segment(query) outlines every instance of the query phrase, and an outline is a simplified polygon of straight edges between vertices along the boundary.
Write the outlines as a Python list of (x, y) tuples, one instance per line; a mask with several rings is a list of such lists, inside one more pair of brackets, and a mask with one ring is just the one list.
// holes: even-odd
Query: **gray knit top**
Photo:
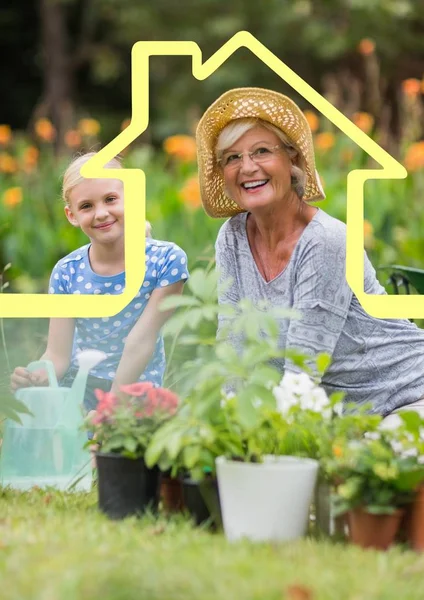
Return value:
[[(408, 320), (375, 318), (365, 312), (347, 283), (345, 273), (346, 251), (346, 225), (319, 209), (301, 235), (287, 265), (282, 272), (269, 282), (265, 281), (258, 269), (250, 249), (246, 231), (247, 213), (238, 214), (224, 223), (219, 232), (216, 243), (216, 259), (221, 281), (232, 278), (232, 285), (227, 289), (219, 292), (219, 303), (235, 303), (244, 298), (248, 298), (255, 302), (266, 299), (273, 306), (293, 307), (301, 313), (301, 319), (280, 319), (279, 335), (281, 348), (297, 349), (311, 356), (323, 351), (332, 355), (332, 362), (322, 378), (322, 384), (327, 393), (340, 390), (346, 393), (345, 402), (371, 403), (373, 412), (386, 415), (396, 408), (415, 402), (424, 394), (424, 332)], [(370, 294), (386, 294), (385, 289), (377, 282), (375, 271), (365, 253), (364, 290)], [(278, 368), (284, 371), (284, 359), (277, 361)], [(287, 369), (298, 370), (294, 365), (287, 363)], [(219, 327), (223, 325), (225, 317), (220, 316)]]

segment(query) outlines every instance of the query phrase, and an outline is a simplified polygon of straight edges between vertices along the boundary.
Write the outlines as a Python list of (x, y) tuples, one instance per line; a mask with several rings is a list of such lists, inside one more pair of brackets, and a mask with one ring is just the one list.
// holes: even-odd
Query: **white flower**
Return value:
[(391, 431), (397, 429), (403, 425), (403, 421), (399, 415), (395, 413), (393, 413), (389, 415), (389, 416), (382, 420), (378, 427), (381, 430)]
[(297, 404), (296, 398), (286, 390), (279, 386), (274, 388), (273, 393), (276, 400), (277, 409), (284, 417), (288, 413), (291, 407)]
[(306, 373), (295, 373), (287, 371), (278, 386), (273, 389), (274, 398), (276, 398), (277, 408), (283, 416), (287, 415), (292, 407), (297, 406), (302, 410), (309, 410), (321, 414), (325, 419), (329, 419), (331, 416), (330, 402), (324, 390), (314, 383)]
[(343, 413), (343, 403), (341, 402), (339, 402), (334, 405), (333, 406), (333, 411), (337, 416), (341, 417)]
[(399, 455), (399, 457), (403, 458), (414, 457), (418, 457), (418, 451), (417, 449), (412, 447), (408, 448), (405, 449), (403, 444), (402, 443), (402, 442), (395, 440), (391, 440), (390, 444), (395, 454)]
[(364, 435), (365, 438), (376, 441), (381, 439), (381, 433), (377, 432), (366, 432)]
[(313, 382), (306, 373), (295, 373), (290, 371), (286, 371), (285, 374), (279, 385), (285, 387), (290, 390), (293, 394), (300, 395), (306, 394), (314, 389), (315, 386)]
[(361, 441), (357, 440), (352, 440), (348, 442), (348, 448), (353, 451), (361, 449), (363, 444), (362, 443)]

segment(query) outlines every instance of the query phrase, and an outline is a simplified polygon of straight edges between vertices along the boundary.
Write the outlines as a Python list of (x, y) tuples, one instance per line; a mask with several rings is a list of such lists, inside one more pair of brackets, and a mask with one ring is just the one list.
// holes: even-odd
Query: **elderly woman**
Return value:
[[(204, 114), (197, 128), (200, 185), (203, 204), (207, 214), (213, 217), (232, 217), (221, 226), (216, 243), (216, 261), (222, 280), (232, 279), (231, 287), (220, 293), (219, 303), (236, 303), (243, 298), (259, 301), (265, 299), (273, 305), (292, 307), (301, 313), (300, 320), (280, 319), (279, 332), (281, 348), (300, 350), (312, 356), (324, 351), (332, 356), (332, 362), (322, 378), (322, 384), (328, 394), (338, 389), (346, 393), (346, 401), (360, 404), (371, 403), (373, 412), (385, 416), (397, 409), (408, 406), (424, 413), (424, 332), (407, 320), (377, 319), (366, 313), (347, 283), (345, 273), (346, 251), (346, 225), (308, 202), (325, 198), (315, 165), (312, 135), (306, 118), (294, 102), (280, 93), (258, 88), (240, 88), (224, 93)], [(386, 294), (365, 254), (365, 290), (368, 294)], [(282, 360), (278, 365), (280, 369), (297, 370), (293, 364)]]

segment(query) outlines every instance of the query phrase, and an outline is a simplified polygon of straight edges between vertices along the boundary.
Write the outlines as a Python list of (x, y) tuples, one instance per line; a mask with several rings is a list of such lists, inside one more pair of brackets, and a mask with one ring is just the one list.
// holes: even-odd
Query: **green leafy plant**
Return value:
[(145, 455), (146, 464), (150, 467), (157, 464), (162, 471), (170, 471), (173, 477), (183, 474), (189, 474), (192, 479), (201, 480), (206, 476), (215, 473), (215, 458), (220, 455), (241, 456), (244, 452), (244, 445), (243, 430), (236, 418), (231, 402), (224, 406), (213, 415), (203, 413), (194, 399), (187, 399), (174, 418), (161, 426), (153, 436)]
[[(373, 514), (390, 514), (400, 507), (413, 500), (417, 487), (424, 479), (424, 466), (406, 417), (395, 429), (386, 429), (383, 422), (376, 430), (368, 433), (359, 441), (340, 437), (334, 440), (332, 447), (332, 457), (326, 460), (326, 471), (334, 487), (334, 506), (336, 515), (361, 506)], [(413, 423), (420, 418), (417, 414), (410, 418)]]
[[(278, 341), (278, 318), (296, 318), (295, 311), (267, 306), (265, 302), (255, 304), (246, 299), (236, 305), (217, 306), (216, 297), (217, 276), (211, 271), (196, 270), (188, 284), (191, 295), (169, 298), (162, 304), (161, 309), (180, 308), (186, 309), (175, 314), (168, 324), (166, 334), (176, 336), (177, 342), (194, 347), (194, 357), (181, 368), (183, 405), (175, 417), (159, 429), (153, 437), (146, 453), (146, 461), (148, 465), (158, 464), (163, 471), (171, 470), (173, 475), (188, 471), (195, 480), (215, 471), (215, 458), (221, 455), (238, 460), (259, 462), (267, 454), (297, 453), (301, 455), (317, 454), (309, 446), (305, 429), (300, 427), (293, 429), (292, 425), (278, 410), (274, 390), (281, 380), (281, 372), (273, 363), (276, 359), (289, 358), (293, 364), (305, 371), (311, 371), (309, 361), (303, 354), (281, 350)], [(218, 313), (225, 316), (227, 324), (221, 328), (219, 339), (216, 341), (216, 325)], [(328, 357), (323, 354), (317, 358), (318, 370), (328, 367)], [(235, 336), (242, 336), (241, 350), (237, 351), (232, 343)]]
[[(203, 414), (212, 413), (220, 408), (223, 388), (237, 396), (236, 409), (240, 423), (245, 427), (254, 426), (257, 418), (256, 404), (260, 403), (275, 408), (275, 399), (271, 390), (281, 379), (281, 372), (272, 364), (272, 360), (290, 357), (293, 362), (307, 369), (305, 357), (295, 352), (286, 352), (278, 346), (278, 318), (297, 318), (294, 310), (271, 307), (265, 301), (256, 305), (246, 298), (237, 305), (218, 305), (216, 300), (217, 276), (215, 272), (198, 269), (194, 271), (188, 283), (191, 295), (167, 298), (161, 305), (161, 309), (182, 308), (187, 309), (178, 312), (171, 318), (165, 329), (165, 335), (172, 335), (177, 343), (193, 346), (195, 356), (180, 368), (180, 392), (183, 397), (190, 397), (195, 394)], [(221, 329), (219, 339), (215, 339), (218, 314), (225, 316), (227, 324)], [(242, 350), (238, 353), (231, 341), (236, 335), (243, 338)]]
[[(4, 319), (0, 317), (0, 328), (1, 342), (5, 358), (7, 371), (6, 373), (7, 383), (3, 386), (7, 389), (1, 391), (0, 400), (0, 439), (1, 437), (1, 417), (10, 419), (20, 423), (19, 414), (30, 414), (25, 405), (14, 397), (8, 388), (9, 379), (11, 372), (11, 368), (4, 327)], [(0, 274), (0, 295), (9, 287), (9, 282), (5, 280), (5, 274), (11, 267), (11, 263), (7, 263)]]

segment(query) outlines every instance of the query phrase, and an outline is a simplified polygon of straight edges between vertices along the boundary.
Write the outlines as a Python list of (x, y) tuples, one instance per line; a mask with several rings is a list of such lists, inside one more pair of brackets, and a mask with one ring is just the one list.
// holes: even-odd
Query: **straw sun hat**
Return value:
[(221, 131), (231, 120), (248, 117), (255, 117), (271, 123), (283, 131), (289, 138), (304, 160), (303, 169), (306, 175), (305, 189), (303, 200), (309, 201), (323, 199), (325, 196), (315, 166), (314, 150), (311, 130), (304, 114), (291, 99), (277, 92), (260, 88), (237, 88), (224, 93), (206, 110), (197, 127), (196, 136), (197, 141), (200, 188), (203, 205), (208, 215), (214, 217), (228, 217), (244, 211), (226, 195), (222, 170), (216, 160), (215, 153), (216, 142)]

